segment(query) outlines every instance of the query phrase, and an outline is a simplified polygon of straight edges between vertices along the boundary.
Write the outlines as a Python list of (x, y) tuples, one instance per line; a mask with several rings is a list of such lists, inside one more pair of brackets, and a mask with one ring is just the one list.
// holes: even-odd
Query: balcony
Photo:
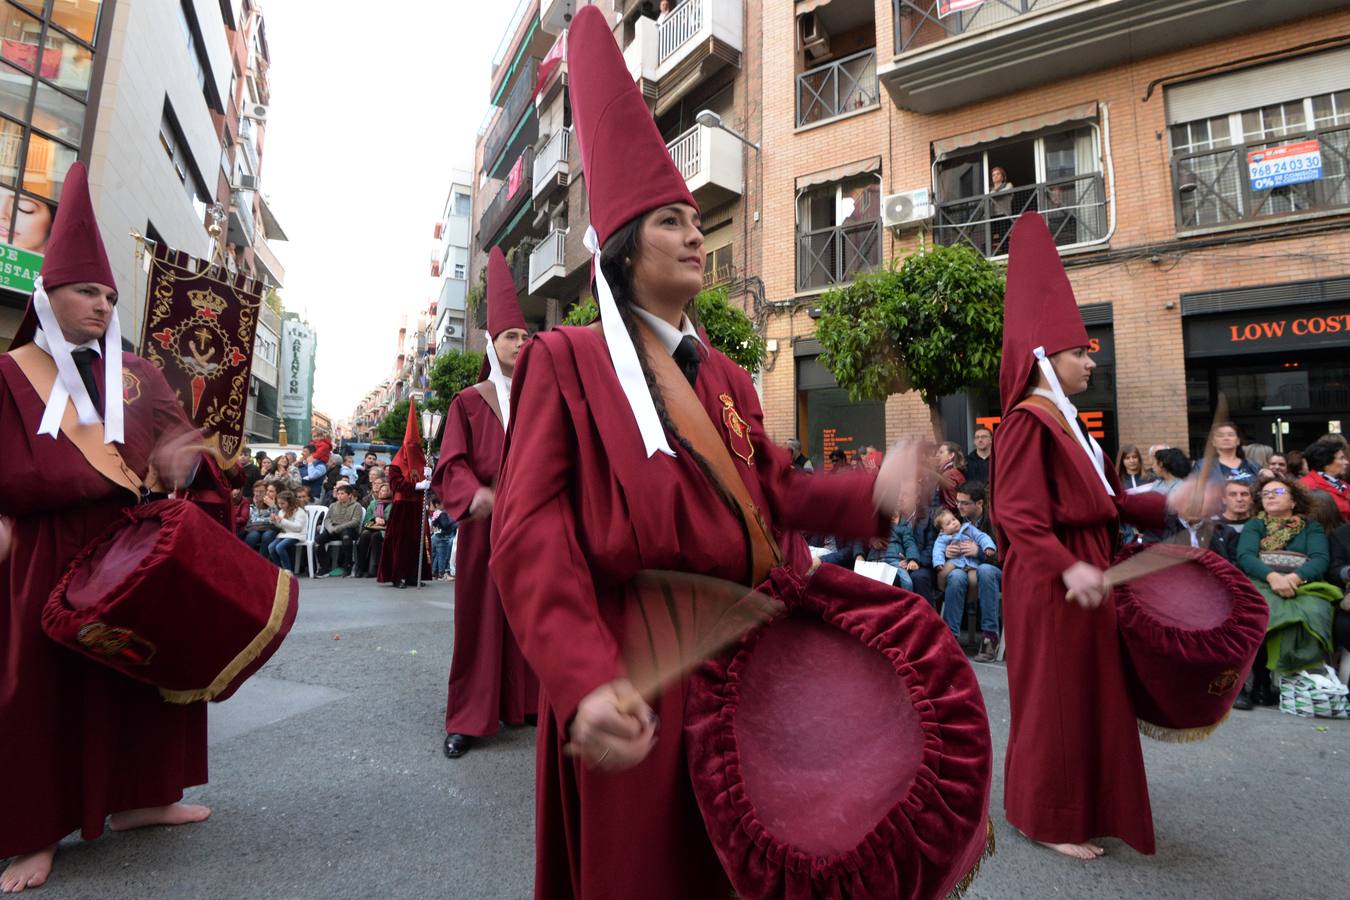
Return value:
[(276, 421), (273, 417), (260, 413), (256, 409), (248, 411), (247, 422), (247, 437), (265, 443), (275, 440), (277, 434), (276, 427)]
[(881, 225), (878, 220), (840, 226), (798, 233), (797, 240), (798, 291), (816, 290), (850, 282), (855, 275), (877, 267), (880, 261), (881, 241)]
[(436, 309), (438, 315), (445, 315), (447, 311), (462, 311), (466, 308), (467, 286), (467, 279), (448, 277), (442, 280), (442, 287), (438, 297)]
[(538, 72), (539, 58), (530, 58), (523, 67), (484, 142), (484, 171), (489, 178), (502, 178), (505, 170), (526, 146), (532, 145), (539, 136), (533, 98)]
[(660, 115), (671, 107), (690, 89), (726, 65), (740, 66), (743, 47), (743, 0), (684, 0), (660, 25), (652, 18), (640, 17), (636, 20), (634, 39), (623, 52), (629, 71), (645, 94), (656, 101), (656, 114)]
[(529, 238), (525, 238), (507, 253), (508, 266), (518, 293), (528, 293), (530, 274), (530, 258), (539, 241)]
[(549, 288), (558, 286), (566, 279), (567, 273), (565, 262), (565, 232), (551, 231), (534, 249), (529, 258), (529, 275), (528, 294), (549, 294)]
[(232, 192), (227, 224), (227, 241), (239, 247), (248, 247), (253, 245), (256, 232), (253, 207), (254, 191), (244, 190), (236, 190)]
[(253, 245), (255, 267), (259, 276), (265, 279), (270, 286), (278, 288), (284, 286), (285, 272), (284, 267), (270, 248), (270, 243), (264, 235), (258, 235)]
[(481, 246), (486, 249), (498, 243), (515, 227), (515, 223), (524, 218), (521, 212), (526, 200), (532, 196), (533, 151), (528, 149), (519, 157), (520, 165), (519, 179), (514, 185), (509, 172), (499, 191), (483, 212), (478, 233)]
[(568, 83), (566, 53), (567, 31), (563, 29), (539, 64), (537, 82), (538, 91), (535, 100), (537, 109), (546, 108), (560, 91), (565, 90)]
[[(1305, 216), (1350, 209), (1350, 128), (1340, 127), (1282, 136), (1275, 142), (1247, 144), (1174, 156), (1172, 163), (1176, 222), (1179, 230), (1188, 231), (1221, 227), (1273, 218)], [(1323, 178), (1259, 191), (1252, 190), (1247, 163), (1249, 151), (1301, 141), (1319, 142), (1323, 164)]]
[[(551, 34), (561, 34), (570, 24), (571, 20), (576, 13), (579, 3), (575, 0), (541, 0), (539, 15), (541, 29)], [(580, 4), (585, 6), (585, 0)]]
[(741, 195), (744, 189), (743, 159), (742, 146), (735, 137), (723, 130), (700, 125), (696, 125), (669, 143), (667, 148), (695, 198), (703, 209), (710, 209)]
[(532, 195), (537, 207), (557, 190), (565, 190), (570, 181), (571, 163), (571, 128), (563, 128), (554, 134), (536, 154), (533, 165), (533, 184)]
[(1064, 247), (1102, 242), (1107, 237), (1108, 219), (1103, 176), (1098, 172), (975, 197), (963, 198), (937, 203), (933, 230), (934, 240), (943, 246), (965, 242), (987, 257), (1004, 256), (1008, 251), (1008, 241), (1015, 219), (1025, 211), (1039, 211), (1044, 217), (1057, 246)]
[(940, 112), (995, 97), (1239, 34), (1245, 34), (1343, 8), (1344, 0), (1305, 0), (1296, 5), (1259, 0), (1228, 0), (1220, 5), (1211, 0), (989, 0), (971, 9), (940, 17), (937, 0), (893, 0), (894, 58), (879, 69), (880, 79), (898, 108), (924, 113)]
[(846, 114), (876, 106), (880, 102), (875, 49), (869, 49), (804, 72), (797, 76), (796, 109), (796, 122), (798, 127), (815, 124)]

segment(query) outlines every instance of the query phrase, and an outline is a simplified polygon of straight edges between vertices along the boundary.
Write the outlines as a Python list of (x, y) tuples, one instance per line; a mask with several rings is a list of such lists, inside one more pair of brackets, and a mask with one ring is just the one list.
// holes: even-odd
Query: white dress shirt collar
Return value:
[(630, 304), (630, 310), (651, 328), (668, 352), (672, 355), (685, 336), (692, 336), (701, 343), (704, 343), (687, 316), (682, 313), (680, 326), (677, 330), (667, 322), (635, 304)]

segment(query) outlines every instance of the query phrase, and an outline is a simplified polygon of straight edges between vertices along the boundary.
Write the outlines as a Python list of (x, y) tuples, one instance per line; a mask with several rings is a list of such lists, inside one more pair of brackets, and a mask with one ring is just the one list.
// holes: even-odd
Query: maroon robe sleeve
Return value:
[(468, 415), (461, 397), (466, 391), (461, 391), (452, 402), (446, 420), (440, 451), (440, 457), (433, 478), (436, 491), (446, 511), (456, 520), (463, 520), (467, 518), (473, 497), (477, 490), (484, 486), (475, 475), (471, 462), (471, 454), (474, 446), (473, 437)]
[(757, 475), (769, 506), (773, 523), (778, 527), (811, 533), (829, 534), (850, 539), (889, 535), (889, 518), (879, 514), (873, 501), (874, 473), (859, 471), (828, 475), (812, 473), (793, 467), (790, 454), (768, 439), (764, 426), (762, 408), (747, 374), (737, 366), (735, 381), (741, 413), (748, 420)]
[(509, 448), (493, 511), (490, 571), (497, 583), (503, 607), (527, 661), (537, 674), (560, 722), (569, 723), (581, 699), (598, 687), (625, 674), (617, 644), (599, 613), (592, 576), (578, 537), (578, 520), (572, 505), (573, 497), (587, 494), (586, 470), (578, 470), (578, 443), (549, 346), (538, 340), (528, 343), (516, 367), (512, 403), (512, 435), (527, 426), (530, 440), (514, 440)]
[(1053, 523), (1055, 500), (1050, 493), (1050, 473), (1054, 470), (1055, 452), (1052, 433), (1032, 414), (1007, 415), (1000, 425), (994, 463), (996, 467), (997, 501), (996, 513), (1000, 533), (1014, 535), (1018, 552), (1043, 561), (1046, 571), (1060, 574), (1080, 560), (1066, 547), (1054, 530)]

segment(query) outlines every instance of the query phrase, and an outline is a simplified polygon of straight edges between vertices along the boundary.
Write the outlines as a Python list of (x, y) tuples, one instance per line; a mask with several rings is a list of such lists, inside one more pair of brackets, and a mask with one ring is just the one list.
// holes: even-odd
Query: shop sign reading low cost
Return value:
[(1305, 307), (1302, 311), (1280, 310), (1233, 316), (1196, 317), (1185, 322), (1185, 337), (1188, 356), (1218, 356), (1239, 353), (1254, 353), (1350, 346), (1350, 311), (1344, 303), (1331, 305)]
[(0, 243), (0, 287), (24, 294), (31, 294), (35, 280), (40, 272), (43, 256), (39, 254), (7, 244)]
[(1248, 151), (1248, 162), (1251, 191), (1264, 191), (1279, 187), (1318, 180), (1322, 177), (1322, 160), (1319, 141), (1314, 139), (1261, 149)]

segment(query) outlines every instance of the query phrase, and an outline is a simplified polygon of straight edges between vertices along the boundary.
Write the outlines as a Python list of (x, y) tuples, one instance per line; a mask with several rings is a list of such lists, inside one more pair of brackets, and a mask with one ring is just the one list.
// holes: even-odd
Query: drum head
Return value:
[(975, 674), (944, 623), (921, 597), (826, 565), (791, 597), (783, 597), (791, 612), (744, 638), (730, 654), (701, 667), (691, 679), (685, 713), (685, 743), (693, 787), (712, 842), (738, 894), (746, 899), (775, 897), (926, 898), (946, 895), (983, 858), (989, 836), (987, 816), (992, 754), (987, 718)]

